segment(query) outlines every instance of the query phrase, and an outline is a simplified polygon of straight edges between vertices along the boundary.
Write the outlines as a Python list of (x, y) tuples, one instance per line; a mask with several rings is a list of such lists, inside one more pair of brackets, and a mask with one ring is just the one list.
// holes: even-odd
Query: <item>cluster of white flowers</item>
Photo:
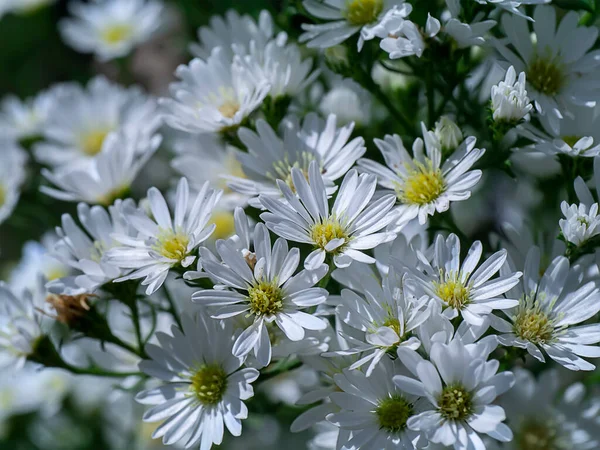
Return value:
[[(577, 11), (565, 13), (557, 26), (554, 6), (534, 6), (531, 19), (520, 6), (545, 1), (451, 0), (433, 10), (401, 0), (306, 0), (282, 12), (277, 23), (284, 27), (289, 9), (306, 16), (300, 30), (278, 31), (271, 13), (263, 10), (257, 19), (231, 11), (200, 28), (190, 61), (177, 67), (166, 97), (157, 98), (138, 87), (124, 87), (100, 74), (83, 85), (73, 82), (54, 85), (31, 99), (4, 98), (0, 111), (0, 223), (6, 222), (7, 237), (29, 220), (60, 224), (53, 231), (48, 224), (42, 243), (30, 242), (7, 283), (0, 282), (0, 367), (49, 367), (78, 374), (124, 380), (120, 386), (147, 407), (142, 421), (158, 423), (151, 436), (169, 445), (208, 449), (242, 433), (242, 422), (257, 411), (274, 413), (253, 390), (286, 377), (294, 387), (281, 388), (292, 412), (291, 431), (312, 430), (311, 449), (552, 450), (600, 448), (600, 399), (593, 387), (598, 379), (592, 359), (600, 357), (600, 214), (600, 131), (596, 130), (600, 92), (598, 28), (584, 26)], [(92, 53), (103, 64), (126, 56), (164, 28), (167, 6), (156, 0), (97, 0), (69, 3), (70, 16), (57, 24), (65, 43), (81, 53)]]

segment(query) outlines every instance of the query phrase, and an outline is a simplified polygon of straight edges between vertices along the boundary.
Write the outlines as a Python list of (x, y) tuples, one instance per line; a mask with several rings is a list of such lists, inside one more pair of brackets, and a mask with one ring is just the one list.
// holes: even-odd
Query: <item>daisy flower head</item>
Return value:
[(72, 273), (49, 280), (46, 286), (51, 293), (63, 295), (75, 296), (94, 292), (103, 285), (110, 282), (123, 274), (119, 268), (105, 261), (104, 256), (108, 250), (118, 244), (111, 236), (115, 233), (132, 237), (136, 236), (136, 230), (126, 223), (123, 213), (126, 209), (135, 208), (134, 202), (130, 199), (122, 201), (118, 200), (106, 209), (100, 206), (89, 206), (84, 203), (77, 204), (77, 215), (81, 226), (68, 214), (63, 214), (61, 219), (62, 225), (55, 230), (59, 238), (54, 244), (51, 255), (70, 269)]
[(598, 215), (598, 204), (594, 203), (589, 208), (584, 204), (575, 204), (569, 205), (565, 200), (561, 204), (561, 210), (565, 218), (559, 220), (559, 225), (565, 240), (577, 246), (580, 246), (592, 238), (600, 233), (600, 218)]
[(36, 96), (22, 101), (15, 96), (10, 95), (4, 98), (0, 105), (0, 130), (3, 135), (10, 136), (17, 140), (22, 140), (33, 139), (40, 136), (42, 132), (44, 124), (48, 116), (48, 111), (51, 104), (52, 95), (48, 92), (42, 92)]
[(232, 355), (233, 331), (225, 322), (215, 321), (198, 314), (194, 319), (188, 315), (182, 315), (182, 330), (173, 325), (170, 334), (157, 332), (158, 344), (147, 344), (146, 349), (151, 359), (140, 362), (140, 370), (162, 381), (160, 386), (137, 393), (136, 402), (152, 406), (144, 413), (143, 420), (147, 422), (161, 422), (152, 435), (153, 439), (161, 438), (166, 446), (180, 442), (187, 448), (199, 445), (200, 450), (209, 450), (213, 444), (222, 444), (225, 426), (233, 436), (240, 436), (242, 429), (241, 421), (248, 417), (248, 410), (244, 402), (254, 395), (252, 384), (258, 377), (260, 372), (253, 368), (242, 368), (245, 359)]
[(41, 174), (55, 186), (41, 186), (40, 191), (59, 200), (74, 202), (83, 201), (90, 204), (97, 204), (107, 206), (111, 204), (117, 199), (126, 197), (138, 174), (161, 144), (163, 137), (157, 134), (149, 138), (142, 148), (141, 143), (145, 138), (139, 139), (134, 135), (127, 136), (124, 130), (107, 136), (103, 144), (103, 151), (87, 164), (73, 167), (59, 167), (52, 171), (43, 168)]
[(312, 287), (327, 274), (328, 268), (324, 265), (312, 270), (304, 270), (294, 275), (300, 261), (300, 253), (298, 248), (289, 249), (286, 240), (279, 238), (272, 246), (268, 229), (261, 222), (254, 228), (253, 241), (254, 252), (242, 248), (233, 241), (217, 241), (216, 248), (221, 260), (217, 260), (205, 251), (201, 252), (203, 268), (218, 285), (219, 289), (199, 291), (193, 294), (192, 301), (213, 308), (212, 317), (216, 319), (227, 319), (242, 314), (252, 318), (252, 322), (239, 336), (233, 346), (233, 353), (241, 358), (252, 351), (260, 364), (265, 366), (270, 363), (272, 355), (272, 346), (267, 325), (274, 322), (291, 341), (299, 341), (305, 338), (305, 330), (323, 330), (328, 326), (325, 321), (301, 310), (324, 303), (328, 295), (326, 289)]
[(431, 349), (430, 360), (424, 359), (413, 351), (406, 351), (398, 356), (415, 378), (399, 375), (393, 377), (394, 382), (402, 392), (421, 398), (420, 412), (408, 418), (407, 425), (409, 429), (421, 432), (433, 443), (451, 446), (457, 450), (482, 449), (486, 448), (480, 435), (486, 435), (502, 442), (507, 442), (513, 439), (512, 431), (503, 423), (506, 416), (504, 410), (499, 406), (492, 404), (497, 396), (509, 390), (515, 384), (514, 376), (509, 370), (497, 374), (499, 363), (495, 360), (488, 361), (488, 356), (497, 344), (493, 336), (474, 344), (465, 344), (459, 339), (452, 339), (449, 343), (435, 342)]
[(397, 217), (391, 212), (395, 199), (393, 195), (385, 195), (372, 202), (377, 181), (374, 176), (366, 174), (359, 175), (355, 170), (350, 170), (344, 177), (331, 210), (328, 205), (325, 184), (317, 162), (313, 161), (309, 164), (308, 179), (299, 168), (292, 168), (292, 182), (294, 191), (282, 180), (276, 181), (287, 203), (261, 194), (259, 199), (268, 212), (261, 214), (266, 226), (277, 235), (289, 240), (313, 245), (314, 249), (307, 257), (304, 264), (307, 269), (312, 269), (322, 266), (328, 254), (337, 268), (348, 267), (354, 260), (367, 263), (374, 263), (375, 259), (363, 252), (395, 238), (397, 233), (381, 231)]
[(407, 281), (404, 277), (399, 277), (392, 268), (388, 274), (384, 276), (380, 284), (366, 288), (362, 296), (349, 289), (344, 289), (341, 294), (341, 302), (336, 308), (336, 314), (339, 319), (351, 327), (364, 333), (364, 338), (359, 339), (349, 336), (345, 336), (351, 346), (349, 349), (324, 354), (324, 356), (331, 356), (357, 354), (362, 356), (348, 368), (357, 369), (368, 363), (370, 363), (365, 372), (366, 376), (370, 376), (377, 365), (386, 355), (391, 355), (395, 358), (398, 347), (407, 347), (415, 350), (419, 348), (420, 342), (418, 338), (414, 336), (414, 332), (429, 316), (434, 305), (430, 303), (427, 295), (417, 299), (408, 292)]
[(505, 14), (500, 21), (507, 37), (504, 41), (494, 40), (498, 52), (514, 67), (516, 72), (522, 72), (526, 74), (528, 94), (540, 114), (545, 116), (551, 129), (558, 131), (561, 118), (571, 116), (574, 106), (594, 107), (600, 91), (597, 86), (599, 61), (598, 51), (589, 52), (598, 35), (598, 28), (579, 26), (577, 12), (571, 11), (562, 18), (560, 25), (556, 28), (556, 11), (553, 7), (544, 5), (535, 7), (533, 29), (536, 39), (533, 43), (528, 21), (518, 16)]
[(251, 204), (256, 207), (261, 207), (257, 197), (262, 195), (278, 198), (282, 196), (277, 180), (282, 180), (294, 191), (294, 187), (291, 172), (294, 167), (298, 169), (307, 177), (311, 162), (315, 161), (318, 166), (329, 194), (333, 193), (335, 189), (334, 181), (343, 176), (366, 150), (363, 137), (350, 138), (355, 124), (338, 127), (336, 115), (329, 115), (326, 120), (321, 119), (314, 113), (306, 115), (301, 126), (298, 120), (293, 120), (283, 126), (283, 138), (278, 137), (274, 130), (263, 120), (258, 120), (256, 124), (256, 132), (243, 128), (238, 133), (240, 139), (249, 151), (245, 152), (237, 151), (236, 156), (242, 166), (244, 177), (228, 177), (228, 186), (235, 191), (252, 197)]
[(69, 4), (69, 10), (73, 17), (64, 19), (59, 22), (59, 29), (65, 42), (76, 50), (83, 53), (93, 53), (101, 61), (106, 61), (128, 55), (135, 47), (145, 42), (164, 25), (164, 6), (161, 2), (153, 0), (129, 0), (125, 2), (118, 0), (95, 0), (89, 3), (79, 2), (73, 2)]
[(506, 73), (504, 80), (493, 86), (491, 92), (491, 106), (493, 119), (498, 122), (504, 122), (516, 124), (523, 120), (529, 121), (529, 113), (533, 107), (527, 95), (526, 84), (526, 77), (525, 72), (520, 72), (517, 79), (516, 71), (513, 66), (510, 66)]
[(376, 139), (375, 143), (384, 157), (385, 165), (368, 159), (359, 159), (358, 164), (361, 171), (376, 175), (382, 191), (394, 195), (398, 203), (399, 223), (405, 223), (417, 217), (420, 224), (426, 223), (428, 216), (448, 210), (451, 202), (466, 200), (471, 196), (471, 190), (481, 178), (482, 170), (469, 170), (476, 161), (484, 154), (485, 150), (474, 148), (476, 139), (472, 136), (465, 139), (459, 147), (442, 163), (442, 153), (441, 144), (434, 132), (427, 131), (422, 124), (425, 143), (419, 138), (413, 144), (413, 157), (407, 151), (398, 135), (386, 135), (383, 140)]
[[(556, 257), (540, 278), (540, 250), (534, 246), (528, 253), (522, 280), (508, 295), (519, 299), (518, 306), (505, 312), (508, 320), (495, 316), (490, 316), (492, 327), (501, 333), (498, 338), (502, 345), (526, 349), (528, 353), (541, 362), (545, 361), (541, 349), (552, 359), (568, 369), (576, 371), (582, 370), (586, 371), (594, 370), (595, 366), (580, 357), (596, 358), (600, 356), (600, 347), (596, 345), (600, 340), (600, 324), (579, 325), (600, 311), (600, 291), (595, 280), (582, 284), (581, 266), (570, 267), (568, 259), (563, 256)], [(502, 271), (510, 271), (510, 268), (504, 267)]]
[(374, 31), (391, 9), (410, 12), (411, 6), (400, 0), (304, 0), (303, 5), (309, 14), (319, 19), (325, 19), (327, 23), (317, 24), (302, 24), (304, 32), (300, 37), (300, 42), (307, 42), (308, 48), (328, 48), (342, 43), (355, 34), (360, 33), (358, 41), (358, 50), (361, 50), (365, 40), (376, 38)]
[(426, 24), (424, 32), (412, 21), (403, 19), (406, 14), (397, 14), (396, 10), (392, 10), (377, 29), (375, 34), (382, 39), (380, 43), (381, 49), (388, 53), (390, 59), (396, 59), (414, 55), (421, 57), (427, 46), (426, 39), (432, 38), (438, 34), (441, 28), (440, 21), (428, 14), (428, 18)]
[(85, 88), (74, 84), (60, 84), (52, 90), (48, 115), (43, 128), (43, 140), (34, 146), (36, 159), (54, 168), (73, 168), (89, 165), (97, 155), (104, 153), (110, 145), (109, 136), (118, 132), (135, 140), (132, 144), (141, 154), (145, 153), (162, 122), (157, 112), (157, 102), (152, 98), (147, 96), (139, 88), (125, 88), (112, 83), (102, 76), (97, 76), (90, 81)]
[(339, 407), (341, 411), (328, 414), (327, 420), (344, 431), (351, 430), (351, 434), (346, 433), (346, 442), (338, 440), (338, 444), (342, 444), (344, 448), (373, 448), (389, 450), (396, 449), (413, 450), (420, 439), (419, 433), (412, 430), (407, 426), (409, 419), (415, 414), (415, 402), (417, 397), (398, 388), (392, 380), (393, 375), (399, 372), (399, 364), (389, 360), (383, 360), (368, 378), (362, 371), (346, 369), (341, 373), (335, 375), (334, 379), (339, 391), (330, 394), (331, 401)]
[(0, 140), (0, 224), (6, 220), (11, 214), (19, 199), (22, 185), (25, 180), (26, 174), (27, 153), (11, 140)]
[[(511, 272), (492, 279), (499, 271), (507, 259), (507, 250), (501, 250), (495, 253), (479, 265), (482, 254), (482, 245), (480, 241), (475, 241), (462, 262), (460, 260), (460, 242), (456, 234), (451, 234), (445, 240), (444, 236), (438, 235), (434, 244), (434, 251), (430, 262), (424, 255), (420, 254), (420, 268), (409, 268), (411, 276), (423, 293), (441, 304), (443, 309), (443, 315), (450, 319), (460, 316), (468, 323), (476, 326), (483, 324), (485, 317), (495, 310), (503, 310), (517, 306), (520, 301), (503, 297), (506, 293), (518, 283), (522, 272)], [(398, 260), (394, 264), (401, 264)]]
[(171, 84), (172, 99), (161, 98), (161, 103), (166, 110), (164, 120), (173, 128), (193, 133), (208, 133), (235, 130), (256, 109), (262, 104), (271, 87), (263, 72), (257, 66), (246, 63), (243, 57), (236, 55), (231, 62), (222, 48), (216, 47), (206, 60), (195, 58), (187, 65), (180, 65), (176, 71), (176, 75), (181, 81)]
[(34, 353), (36, 345), (44, 334), (41, 328), (41, 315), (37, 309), (43, 305), (38, 291), (25, 290), (21, 293), (15, 293), (5, 282), (0, 282), (0, 367), (5, 368), (10, 367), (18, 370), (23, 367), (28, 357)]
[(205, 183), (191, 203), (188, 181), (182, 177), (177, 186), (174, 214), (170, 212), (165, 199), (158, 189), (153, 187), (148, 190), (147, 196), (152, 217), (148, 217), (144, 212), (131, 208), (124, 211), (126, 220), (139, 233), (133, 237), (123, 234), (116, 233), (111, 236), (121, 245), (112, 247), (105, 255), (106, 262), (125, 270), (132, 270), (131, 273), (117, 279), (116, 282), (143, 278), (142, 285), (147, 285), (146, 294), (150, 295), (161, 287), (171, 269), (180, 266), (187, 269), (196, 259), (195, 249), (211, 235), (215, 228), (215, 224), (209, 225), (212, 212), (222, 193), (209, 188), (209, 182)]

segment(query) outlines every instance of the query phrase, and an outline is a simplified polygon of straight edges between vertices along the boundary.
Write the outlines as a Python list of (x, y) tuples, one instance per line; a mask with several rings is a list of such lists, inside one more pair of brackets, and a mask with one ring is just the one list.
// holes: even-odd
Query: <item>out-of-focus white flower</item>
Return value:
[(565, 200), (561, 204), (561, 210), (565, 218), (559, 220), (559, 226), (564, 237), (567, 241), (579, 246), (600, 233), (600, 216), (598, 216), (598, 204), (595, 203), (588, 207), (584, 204), (574, 204), (570, 205)]
[(0, 106), (0, 132), (4, 136), (8, 136), (18, 140), (39, 137), (42, 133), (43, 128), (48, 115), (49, 108), (52, 103), (52, 96), (51, 92), (42, 92), (35, 97), (22, 101), (16, 97), (11, 95), (6, 97), (2, 102)]
[(461, 22), (462, 12), (462, 7), (459, 0), (446, 0), (449, 18), (445, 19), (442, 31), (452, 37), (457, 44), (459, 48), (464, 48), (474, 46), (482, 46), (485, 42), (484, 35), (492, 28), (496, 25), (496, 21), (492, 20), (480, 20), (484, 17), (484, 13), (478, 13), (470, 23)]
[(380, 26), (380, 22), (385, 19), (391, 9), (403, 11), (405, 17), (413, 7), (402, 0), (352, 0), (348, 1), (332, 0), (303, 0), (303, 7), (314, 17), (327, 20), (327, 23), (317, 24), (303, 24), (302, 28), (306, 31), (300, 36), (300, 42), (307, 42), (308, 48), (327, 48), (340, 44), (360, 31), (358, 42), (358, 50), (361, 50), (365, 40), (370, 40), (376, 37), (375, 30)]
[(307, 176), (310, 163), (316, 161), (329, 194), (335, 191), (334, 182), (345, 174), (366, 150), (363, 137), (357, 137), (350, 140), (354, 126), (353, 122), (338, 129), (336, 116), (330, 115), (324, 120), (311, 112), (304, 117), (302, 124), (296, 119), (286, 122), (283, 131), (283, 139), (279, 138), (267, 123), (261, 119), (256, 122), (256, 132), (244, 128), (239, 131), (239, 138), (247, 148), (247, 152), (237, 151), (236, 155), (242, 166), (244, 178), (227, 176), (229, 187), (235, 191), (252, 197), (250, 203), (254, 206), (260, 208), (259, 195), (265, 195), (280, 199), (282, 195), (276, 180), (282, 180), (293, 189), (291, 173), (292, 168), (300, 169)]
[(69, 11), (74, 17), (61, 20), (58, 25), (63, 38), (67, 43), (78, 51), (85, 53), (94, 53), (99, 60), (104, 61), (128, 55), (134, 47), (148, 40), (163, 24), (165, 15), (164, 6), (160, 1), (152, 0), (95, 0), (89, 3), (79, 2), (69, 2)]
[(185, 314), (182, 318), (183, 329), (172, 326), (171, 335), (159, 333), (159, 345), (147, 345), (151, 360), (140, 362), (140, 369), (149, 375), (160, 379), (163, 383), (157, 387), (140, 392), (135, 399), (140, 403), (153, 406), (143, 415), (143, 420), (149, 422), (162, 422), (153, 433), (153, 438), (163, 438), (164, 445), (171, 445), (180, 441), (188, 447), (199, 445), (200, 450), (209, 450), (213, 444), (222, 444), (225, 425), (233, 436), (239, 436), (242, 431), (241, 420), (247, 418), (248, 410), (243, 401), (252, 397), (254, 393), (251, 383), (258, 378), (259, 372), (253, 368), (241, 368), (245, 359), (232, 355), (233, 334), (234, 330), (224, 324), (198, 314), (195, 320)]
[(124, 88), (110, 82), (101, 75), (91, 80), (85, 88), (72, 84), (59, 85), (50, 91), (48, 115), (43, 131), (44, 140), (34, 145), (35, 155), (38, 160), (55, 168), (76, 168), (90, 164), (94, 157), (103, 153), (115, 142), (107, 138), (118, 132), (132, 140), (127, 145), (132, 147), (134, 154), (144, 155), (151, 144), (162, 121), (158, 113), (156, 100), (147, 96), (138, 88)]
[(125, 234), (114, 233), (112, 237), (121, 246), (113, 246), (105, 255), (105, 262), (126, 270), (133, 269), (131, 273), (116, 280), (117, 282), (144, 278), (141, 285), (147, 285), (146, 294), (150, 295), (162, 286), (171, 268), (180, 265), (185, 268), (190, 266), (197, 258), (192, 252), (214, 232), (215, 225), (208, 225), (212, 212), (220, 197), (222, 192), (209, 189), (209, 182), (205, 183), (190, 206), (190, 195), (187, 180), (183, 177), (177, 185), (174, 214), (171, 214), (164, 197), (156, 187), (149, 188), (147, 195), (150, 203), (152, 218), (138, 210), (129, 207), (124, 213), (125, 218), (139, 233), (134, 238)]
[(11, 140), (0, 140), (0, 223), (4, 222), (11, 214), (19, 199), (22, 185), (25, 179), (26, 174), (26, 170), (27, 155), (18, 145)]
[(187, 65), (177, 67), (176, 74), (182, 81), (171, 84), (170, 88), (174, 99), (166, 98), (161, 99), (161, 104), (166, 108), (165, 121), (174, 128), (193, 133), (204, 133), (224, 131), (239, 126), (263, 101), (269, 93), (271, 86), (264, 74), (256, 65), (249, 65), (237, 54), (231, 62), (224, 51), (219, 47), (214, 49), (206, 61), (196, 58)]
[(551, 0), (526, 0), (522, 1), (508, 0), (475, 0), (481, 4), (488, 4), (493, 5), (499, 7), (528, 20), (533, 20), (522, 12), (519, 8), (522, 5), (536, 5), (550, 3)]
[(575, 11), (571, 11), (562, 18), (558, 27), (556, 25), (556, 11), (554, 7), (544, 5), (535, 7), (533, 29), (536, 39), (533, 43), (529, 24), (525, 18), (508, 14), (502, 16), (501, 25), (508, 39), (494, 41), (495, 46), (502, 56), (514, 67), (516, 72), (524, 72), (526, 76), (528, 94), (531, 98), (537, 111), (546, 117), (549, 127), (558, 132), (560, 120), (572, 113), (572, 107), (577, 106), (595, 107), (600, 94), (600, 73), (598, 69), (600, 65), (599, 50), (590, 51), (598, 35), (598, 28), (578, 26), (579, 18)]
[[(66, 167), (59, 168), (52, 171), (42, 168), (42, 174), (56, 187), (42, 186), (40, 190), (50, 196), (61, 200), (74, 202), (81, 201), (91, 204), (110, 205), (117, 199), (125, 197), (130, 190), (132, 184), (140, 171), (159, 146), (162, 140), (161, 135), (155, 135), (148, 139), (136, 139), (136, 136), (126, 136), (124, 132), (110, 133), (104, 140), (102, 152), (94, 158), (86, 165), (72, 168)], [(141, 149), (140, 144), (145, 141), (146, 146)]]
[(526, 84), (526, 77), (525, 72), (521, 72), (517, 79), (514, 67), (510, 66), (506, 73), (505, 79), (492, 87), (491, 92), (491, 106), (494, 120), (500, 122), (517, 123), (523, 120), (529, 120), (529, 113), (533, 107), (527, 95)]
[(444, 153), (455, 150), (463, 141), (463, 135), (461, 130), (455, 122), (449, 117), (444, 115), (435, 123), (435, 127), (433, 131), (441, 147), (442, 152)]
[(375, 259), (363, 252), (393, 239), (397, 236), (394, 232), (381, 231), (397, 217), (390, 211), (394, 204), (394, 195), (385, 195), (372, 202), (377, 181), (374, 176), (367, 174), (358, 175), (355, 170), (351, 170), (345, 175), (332, 208), (328, 205), (325, 185), (318, 164), (314, 161), (309, 165), (308, 178), (299, 168), (292, 168), (292, 181), (294, 192), (283, 180), (277, 180), (286, 202), (262, 195), (259, 199), (268, 212), (261, 215), (268, 228), (283, 238), (312, 245), (314, 249), (305, 259), (304, 264), (307, 269), (315, 269), (323, 264), (327, 255), (331, 256), (336, 267), (348, 267), (354, 260), (366, 263), (374, 263)]
[(16, 14), (26, 15), (34, 12), (56, 2), (56, 0), (3, 0), (3, 2), (0, 2), (0, 17), (2, 14), (2, 12), (12, 12)]
[(340, 125), (345, 125), (351, 123), (355, 123), (359, 126), (367, 126), (371, 121), (373, 114), (372, 96), (353, 80), (349, 79), (345, 79), (335, 84), (333, 88), (328, 91), (318, 99), (318, 109), (324, 116), (335, 115)]

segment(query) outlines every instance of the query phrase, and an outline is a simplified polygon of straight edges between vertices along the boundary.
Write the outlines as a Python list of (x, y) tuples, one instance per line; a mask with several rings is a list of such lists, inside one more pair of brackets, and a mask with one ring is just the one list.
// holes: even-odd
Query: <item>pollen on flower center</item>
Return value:
[[(314, 225), (311, 230), (311, 237), (316, 246), (324, 250), (328, 243), (335, 239), (344, 239), (347, 243), (348, 237), (345, 227), (335, 218), (332, 217), (325, 219), (321, 222)], [(341, 247), (338, 247), (338, 252)]]
[(308, 179), (309, 164), (315, 159), (314, 153), (306, 152), (302, 152), (299, 159), (291, 164), (287, 157), (283, 161), (278, 161), (273, 164), (273, 174), (268, 173), (267, 175), (274, 179), (281, 179), (288, 185), (293, 192), (295, 192), (295, 187), (293, 182), (291, 173), (293, 168), (300, 169), (306, 179)]
[(81, 139), (81, 146), (84, 153), (89, 156), (94, 156), (99, 153), (102, 149), (103, 144), (105, 139), (109, 132), (109, 130), (94, 130), (84, 134)]
[(187, 248), (189, 241), (189, 237), (182, 233), (177, 233), (172, 230), (161, 230), (157, 238), (157, 242), (153, 248), (156, 251), (163, 256), (170, 259), (181, 261), (187, 256)]
[(400, 201), (405, 204), (418, 205), (425, 205), (437, 199), (446, 189), (445, 182), (441, 170), (433, 168), (431, 161), (427, 160), (426, 165), (415, 161), (415, 168), (409, 168), (408, 175), (403, 184), (397, 187), (397, 196)]
[(554, 326), (552, 321), (545, 312), (543, 312), (538, 304), (535, 304), (531, 301), (527, 301), (520, 306), (514, 319), (513, 328), (516, 335), (522, 339), (537, 344), (542, 344), (548, 342), (553, 338), (554, 330)]
[(255, 314), (268, 315), (272, 315), (277, 313), (283, 309), (283, 291), (273, 282), (262, 281), (249, 289), (248, 294), (251, 312)]
[(458, 274), (451, 274), (443, 283), (434, 283), (435, 292), (448, 306), (459, 310), (465, 307), (470, 302), (469, 288), (463, 284), (463, 282), (459, 279)]
[(438, 401), (438, 405), (440, 413), (446, 420), (463, 420), (469, 417), (473, 412), (473, 403), (472, 396), (462, 385), (451, 385), (444, 388)]
[(401, 337), (400, 328), (400, 320), (394, 317), (389, 317), (383, 322), (382, 326), (388, 327), (394, 330), (399, 337)]
[(218, 111), (222, 114), (222, 116), (230, 119), (233, 118), (240, 108), (240, 104), (234, 100), (227, 100), (218, 107)]
[(221, 401), (226, 391), (228, 382), (227, 373), (220, 365), (214, 364), (201, 366), (191, 377), (191, 387), (197, 399), (204, 405), (215, 405)]
[(378, 419), (380, 427), (390, 432), (399, 432), (406, 428), (407, 419), (412, 415), (412, 405), (399, 395), (395, 395), (381, 401), (377, 407), (375, 413)]
[(515, 438), (516, 448), (520, 450), (558, 450), (557, 442), (558, 436), (557, 427), (542, 423), (540, 421), (533, 419), (535, 420), (528, 420), (522, 424), (520, 430), (516, 433)]
[(382, 11), (384, 6), (384, 0), (347, 0), (346, 5), (345, 16), (347, 20), (351, 25), (360, 26), (374, 22)]
[(109, 44), (116, 44), (125, 40), (129, 38), (133, 31), (131, 25), (127, 24), (113, 24), (108, 27), (102, 31), (102, 37), (103, 41)]
[(546, 95), (552, 96), (558, 94), (564, 85), (566, 80), (566, 78), (562, 68), (556, 60), (537, 57), (528, 65), (526, 72), (527, 81), (538, 91)]

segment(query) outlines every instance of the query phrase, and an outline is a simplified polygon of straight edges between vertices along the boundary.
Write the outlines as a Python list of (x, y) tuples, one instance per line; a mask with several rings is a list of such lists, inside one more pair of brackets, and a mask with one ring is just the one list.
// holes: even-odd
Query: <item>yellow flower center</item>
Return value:
[(347, 0), (346, 5), (345, 16), (347, 20), (351, 25), (358, 26), (369, 24), (376, 21), (384, 6), (384, 0)]
[(238, 112), (240, 108), (240, 104), (237, 101), (233, 100), (227, 100), (219, 106), (218, 109), (222, 116), (230, 119), (234, 117), (234, 115)]
[(257, 285), (253, 286), (248, 290), (248, 294), (250, 305), (250, 309), (253, 314), (260, 315), (272, 315), (277, 313), (283, 309), (283, 291), (272, 281), (260, 281)]
[(220, 239), (226, 239), (232, 236), (235, 232), (235, 227), (234, 214), (230, 211), (221, 211), (213, 213), (210, 223), (216, 225), (215, 230), (211, 236), (211, 239), (217, 240)]
[(406, 428), (406, 424), (409, 417), (412, 415), (413, 409), (412, 405), (399, 395), (395, 395), (381, 401), (375, 411), (377, 417), (381, 428), (393, 433), (401, 431)]
[(436, 293), (448, 306), (459, 310), (466, 306), (470, 302), (469, 293), (469, 289), (467, 285), (466, 287), (459, 278), (458, 274), (450, 274), (443, 283), (434, 283), (434, 288)]
[(273, 164), (273, 173), (267, 173), (267, 176), (275, 180), (278, 179), (283, 180), (290, 188), (294, 192), (296, 192), (292, 179), (292, 169), (295, 168), (300, 169), (306, 179), (308, 180), (309, 165), (315, 158), (314, 154), (307, 152), (302, 152), (299, 159), (291, 164), (287, 156), (283, 161), (278, 161)]
[(537, 344), (543, 344), (552, 340), (554, 333), (554, 323), (542, 309), (539, 304), (533, 300), (527, 298), (521, 301), (513, 322), (514, 333), (521, 339)]
[(565, 143), (571, 147), (573, 147), (581, 138), (580, 136), (572, 135), (567, 135), (569, 136), (564, 136), (561, 138)]
[(133, 32), (133, 27), (128, 24), (114, 24), (109, 26), (102, 31), (101, 36), (103, 41), (109, 44), (117, 44), (121, 42), (130, 38)]
[(438, 406), (441, 416), (448, 420), (464, 420), (473, 414), (473, 405), (472, 396), (465, 388), (460, 385), (454, 385), (450, 386), (447, 386), (443, 389), (440, 397), (438, 400)]
[(547, 424), (542, 423), (534, 419), (526, 421), (522, 424), (520, 430), (516, 433), (514, 441), (518, 450), (558, 450), (565, 447), (557, 445), (558, 437), (557, 427), (549, 423)]
[(157, 238), (157, 242), (154, 246), (153, 249), (166, 258), (176, 260), (180, 262), (187, 256), (187, 248), (189, 241), (189, 237), (182, 233), (178, 233), (171, 230), (161, 230)]
[(394, 330), (399, 337), (403, 337), (401, 336), (400, 327), (400, 323), (398, 319), (394, 317), (389, 317), (383, 322), (382, 326), (388, 327)]
[(4, 186), (0, 185), (0, 207), (4, 205), (6, 201), (7, 194), (6, 190)]
[[(314, 224), (311, 230), (311, 237), (313, 241), (318, 248), (324, 249), (329, 242), (335, 239), (345, 239), (346, 243), (348, 240), (348, 236), (345, 227), (334, 217), (325, 218), (321, 223)], [(336, 248), (336, 252), (339, 252), (343, 246)]]
[(217, 364), (207, 365), (202, 366), (195, 372), (191, 378), (191, 387), (197, 399), (204, 405), (210, 406), (219, 403), (222, 399), (226, 391), (228, 382), (227, 378), (227, 374), (223, 368)]
[(543, 58), (537, 56), (526, 69), (527, 81), (538, 91), (543, 94), (550, 96), (557, 95), (565, 84), (566, 78), (564, 71), (559, 62), (553, 59)]
[(121, 199), (125, 198), (129, 195), (130, 191), (130, 186), (126, 184), (116, 187), (109, 191), (97, 199), (98, 203), (105, 206), (109, 206), (113, 204), (117, 199)]
[(431, 161), (427, 159), (425, 164), (415, 161), (415, 167), (410, 167), (408, 171), (407, 177), (402, 185), (397, 186), (396, 191), (398, 199), (404, 204), (425, 205), (437, 199), (446, 189), (444, 178), (440, 169), (434, 169)]
[(110, 130), (104, 130), (100, 129), (87, 132), (81, 138), (81, 147), (84, 153), (89, 156), (94, 156), (99, 153), (102, 149), (103, 143)]

